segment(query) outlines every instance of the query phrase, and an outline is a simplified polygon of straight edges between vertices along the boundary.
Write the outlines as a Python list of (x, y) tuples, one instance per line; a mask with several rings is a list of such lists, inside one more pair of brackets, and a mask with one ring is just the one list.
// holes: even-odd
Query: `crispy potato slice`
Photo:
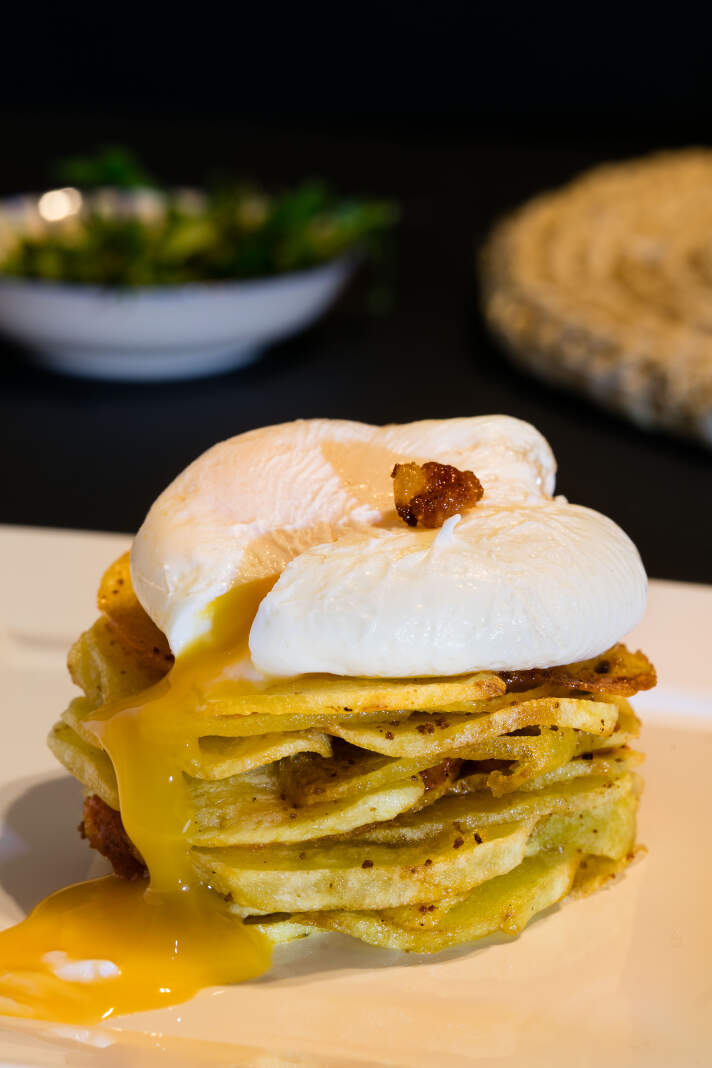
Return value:
[(273, 945), (285, 944), (305, 937), (314, 932), (312, 927), (293, 922), (288, 919), (284, 919), (280, 922), (272, 921), (254, 924), (258, 930), (270, 940)]
[(447, 708), (456, 711), (472, 711), (473, 704), (504, 693), (506, 688), (502, 679), (494, 672), (481, 672), (468, 675), (444, 678), (400, 679), (351, 678), (322, 675), (307, 675), (274, 683), (266, 690), (249, 694), (240, 693), (230, 681), (216, 683), (204, 691), (200, 709), (203, 715), (225, 716), (278, 715), (290, 714), (338, 716), (343, 714), (374, 711), (393, 712)]
[[(438, 725), (446, 722), (444, 713), (420, 714), (405, 712), (366, 712), (346, 714), (337, 717), (288, 715), (281, 716), (253, 715), (246, 717), (203, 717), (199, 714), (183, 715), (177, 712), (172, 721), (174, 728), (184, 732), (186, 739), (213, 738), (252, 738), (262, 735), (278, 736), (282, 734), (316, 730), (352, 742), (359, 748), (372, 750), (389, 757), (428, 758), (431, 767), (446, 755), (462, 755), (465, 749), (473, 750), (478, 732), (477, 723), (490, 723), (486, 736), (498, 723), (503, 732), (529, 725), (527, 718), (541, 719), (542, 704), (531, 709), (522, 717), (520, 706), (530, 700), (530, 694), (484, 702), (482, 706), (503, 712), (502, 699), (514, 710), (512, 719), (490, 721), (481, 716), (447, 715), (447, 724), (458, 728), (443, 739), (438, 732)], [(579, 723), (577, 753), (624, 743), (637, 736), (640, 724), (627, 702), (617, 698), (615, 703), (611, 701), (578, 701), (579, 709), (588, 708), (588, 719), (574, 718)], [(89, 741), (98, 742), (91, 728), (91, 719), (96, 707), (93, 702), (79, 713), (75, 708), (62, 716), (72, 715), (71, 725)], [(618, 715), (615, 734), (585, 732), (585, 723), (591, 723), (601, 732), (601, 717), (608, 723)], [(409, 721), (412, 726), (410, 736), (406, 736), (406, 752), (400, 752), (403, 725)], [(546, 698), (552, 702), (562, 702), (561, 698)], [(393, 740), (386, 736), (393, 732)], [(621, 702), (627, 708), (619, 709)]]
[[(118, 787), (112, 763), (107, 754), (92, 742), (92, 736), (83, 737), (74, 727), (75, 722), (81, 724), (81, 717), (76, 713), (87, 699), (77, 698), (70, 705), (65, 715), (66, 719), (53, 727), (48, 740), (49, 747), (58, 759), (89, 791), (98, 795), (112, 808), (119, 809)], [(202, 789), (199, 780), (192, 780), (193, 793), (197, 804), (205, 806), (206, 812), (203, 817), (206, 822), (211, 818), (210, 813), (215, 805), (223, 804), (225, 792), (234, 794), (235, 804), (240, 804), (246, 795), (254, 796), (251, 790), (252, 784), (260, 784), (261, 796), (279, 797), (280, 791), (276, 763), (269, 770), (262, 765), (270, 762), (262, 760), (266, 753), (254, 753), (253, 758), (258, 762), (252, 767), (262, 769), (251, 777), (238, 776), (225, 784), (212, 786), (208, 781)], [(415, 792), (416, 799), (425, 791), (422, 782)], [(368, 814), (365, 822), (371, 822), (374, 817)], [(310, 745), (319, 744), (318, 739), (309, 741)], [(227, 810), (223, 808), (222, 812), (224, 818)]]
[(591, 854), (619, 860), (626, 856), (633, 846), (635, 840), (638, 793), (632, 789), (617, 796), (610, 790), (611, 795), (603, 804), (574, 813), (552, 813), (538, 823), (527, 845), (526, 855), (531, 856), (543, 853), (575, 849), (581, 854)]
[(255, 848), (194, 849), (193, 858), (198, 875), (221, 893), (228, 895), (239, 905), (265, 911), (279, 912), (337, 908), (382, 908), (427, 901), (462, 891), (513, 868), (522, 861), (532, 825), (524, 821), (485, 828), (477, 841), (472, 835), (466, 839), (450, 830), (438, 838), (395, 849), (390, 845), (327, 841)]
[(166, 637), (150, 618), (139, 602), (133, 589), (130, 570), (130, 553), (126, 552), (111, 565), (102, 577), (97, 598), (98, 608), (108, 619), (110, 628), (125, 647), (133, 651), (137, 660), (146, 666), (167, 673), (174, 660)]
[(576, 690), (630, 696), (641, 690), (653, 688), (657, 681), (655, 669), (646, 656), (640, 650), (632, 654), (623, 643), (619, 643), (598, 657), (572, 664), (556, 667), (499, 673), (511, 692), (531, 689), (545, 684), (561, 686)]
[(299, 714), (272, 715), (255, 713), (248, 716), (226, 716), (214, 717), (202, 716), (199, 712), (182, 718), (177, 714), (172, 722), (186, 732), (186, 736), (203, 737), (244, 738), (260, 735), (271, 735), (315, 729), (324, 733), (333, 734), (333, 728), (343, 725), (359, 725), (381, 723), (387, 720), (403, 720), (411, 716), (410, 712), (395, 712), (387, 713), (372, 711), (333, 716), (329, 714), (308, 716)]
[[(419, 931), (426, 929), (436, 929), (440, 927), (447, 913), (458, 905), (466, 901), (472, 891), (469, 890), (461, 894), (455, 895), (449, 895), (427, 905), (405, 905), (390, 909), (379, 910), (378, 915), (388, 922), (392, 923), (399, 927)], [(518, 865), (516, 870), (522, 866)]]
[(79, 697), (72, 700), (68, 706), (61, 714), (61, 721), (71, 728), (89, 747), (101, 748), (94, 732), (89, 725), (91, 722), (96, 710), (92, 701), (86, 697)]
[(112, 809), (119, 810), (118, 789), (113, 767), (109, 757), (97, 747), (87, 744), (67, 723), (59, 722), (51, 730), (47, 740), (49, 748), (61, 764), (92, 794), (96, 794)]
[(636, 858), (645, 854), (646, 850), (644, 846), (633, 846), (626, 854), (618, 858), (612, 858), (601, 856), (589, 856), (583, 859), (577, 871), (571, 893), (572, 897), (585, 897), (602, 888), (610, 882), (619, 878), (622, 873)]
[(71, 678), (84, 692), (94, 710), (107, 702), (122, 699), (146, 689), (158, 682), (165, 674), (164, 667), (138, 659), (134, 650), (126, 646), (118, 635), (112, 629), (107, 618), (99, 618), (89, 630), (83, 633), (71, 648), (68, 657), (68, 666)]
[(520, 789), (533, 792), (558, 782), (563, 782), (588, 776), (604, 776), (608, 778), (617, 778), (635, 770), (645, 759), (644, 754), (624, 746), (607, 750), (601, 750), (573, 760), (559, 768), (545, 774), (522, 785)]
[(427, 754), (436, 757), (481, 747), (490, 739), (530, 726), (554, 726), (575, 728), (605, 738), (611, 735), (617, 724), (618, 710), (614, 704), (581, 699), (549, 697), (520, 701), (494, 699), (491, 703), (493, 711), (478, 715), (415, 713), (399, 724), (387, 723), (353, 727), (340, 725), (330, 726), (329, 731), (354, 745), (390, 756), (414, 758)]
[[(189, 741), (197, 741), (201, 739), (253, 739), (265, 735), (273, 740), (268, 744), (278, 744), (278, 738), (288, 733), (293, 734), (317, 731), (323, 734), (330, 733), (332, 726), (349, 725), (355, 726), (372, 723), (380, 723), (391, 719), (405, 720), (411, 713), (392, 713), (374, 712), (356, 713), (339, 717), (288, 715), (283, 716), (255, 715), (244, 717), (201, 717), (199, 713), (186, 715), (178, 711), (172, 718), (172, 727)], [(91, 744), (98, 744), (99, 740), (91, 727), (97, 708), (103, 702), (92, 693), (92, 700), (88, 699), (77, 705), (71, 704), (61, 717)]]
[(325, 760), (308, 752), (281, 763), (279, 771), (283, 791), (295, 805), (300, 806), (338, 799), (385, 787), (394, 782), (416, 775), (432, 765), (432, 758), (428, 755), (415, 759), (394, 759), (346, 744), (337, 739), (333, 755)]
[[(617, 777), (638, 766), (644, 759), (643, 755), (625, 747), (608, 750), (603, 750), (596, 754), (589, 754), (585, 757), (573, 759), (562, 765), (519, 784), (518, 789), (522, 791), (537, 791), (555, 783), (592, 775), (600, 775), (610, 777)], [(489, 771), (464, 774), (452, 784), (449, 793), (454, 794), (473, 793), (485, 791), (488, 787)]]
[(384, 788), (403, 779), (421, 776), (425, 789), (424, 803), (431, 803), (440, 795), (449, 791), (459, 771), (460, 761), (452, 758), (434, 763), (434, 758), (427, 755), (414, 759), (393, 759), (358, 748), (336, 739), (337, 751), (329, 760), (308, 753), (280, 763), (279, 773), (284, 793), (297, 806), (308, 805)]
[(640, 733), (641, 723), (627, 700), (621, 697), (603, 698), (615, 705), (618, 710), (618, 719), (615, 730), (608, 738), (585, 733), (580, 733), (576, 756), (585, 753), (592, 753), (602, 748), (607, 749), (625, 745), (638, 738)]
[[(539, 856), (525, 860), (512, 870), (479, 885), (453, 908), (448, 900), (441, 914), (439, 902), (419, 905), (412, 912), (412, 923), (403, 923), (403, 910), (399, 909), (398, 921), (389, 911), (319, 911), (294, 914), (292, 920), (325, 930), (343, 932), (375, 946), (419, 953), (435, 953), (453, 946), (472, 942), (499, 931), (512, 935), (518, 934), (533, 916), (558, 902), (569, 892), (577, 869), (578, 857), (570, 854)], [(260, 928), (269, 931), (269, 925)]]
[(511, 761), (510, 765), (504, 769), (497, 767), (486, 773), (485, 786), (497, 797), (513, 791), (529, 780), (561, 766), (571, 759), (577, 748), (577, 733), (574, 729), (554, 727), (534, 728), (540, 732), (533, 736), (506, 735), (484, 742), (481, 748), (467, 751), (466, 758), (476, 761)]
[(538, 791), (519, 791), (496, 799), (487, 790), (477, 794), (454, 795), (443, 797), (429, 807), (416, 813), (408, 813), (386, 824), (375, 825), (352, 833), (350, 837), (364, 843), (374, 842), (380, 845), (396, 847), (409, 843), (427, 841), (452, 830), (464, 835), (472, 835), (486, 827), (500, 823), (525, 820), (535, 821), (555, 813), (578, 813), (587, 809), (592, 810), (612, 799), (635, 793), (632, 774), (624, 772), (617, 776), (598, 776), (555, 783)]
[[(349, 934), (373, 945), (422, 953), (433, 953), (452, 946), (471, 942), (498, 931), (513, 935), (518, 934), (534, 915), (559, 901), (573, 889), (577, 895), (588, 893), (622, 871), (634, 856), (635, 813), (636, 797), (631, 793), (620, 799), (612, 799), (595, 810), (544, 821), (544, 829), (534, 831), (527, 848), (529, 855), (513, 869), (478, 885), (465, 895), (447, 897), (427, 903), (390, 909), (345, 911), (317, 911), (292, 913), (291, 922)], [(548, 828), (552, 835), (551, 848), (543, 848)], [(587, 844), (592, 844), (596, 855), (585, 855)]]
[(190, 779), (190, 794), (196, 813), (185, 835), (192, 844), (208, 846), (253, 845), (285, 842), (299, 842), (347, 832), (363, 825), (390, 819), (414, 806), (424, 794), (425, 786), (419, 777), (411, 777), (367, 793), (297, 808), (289, 800), (282, 790), (278, 767), (270, 765), (218, 782)]
[[(276, 761), (282, 761), (284, 766), (291, 766), (292, 762), (298, 760), (297, 754), (318, 754), (320, 758), (329, 758), (332, 754), (331, 739), (320, 731), (308, 730), (279, 734), (259, 735), (242, 738), (200, 737), (197, 755), (185, 763), (184, 770), (195, 777), (210, 780), (224, 779)], [(291, 757), (291, 761), (284, 761), (284, 757)]]
[[(271, 764), (229, 779), (213, 782), (195, 779), (188, 780), (196, 816), (185, 833), (189, 840), (210, 845), (255, 844), (285, 841), (294, 842), (346, 832), (363, 825), (390, 819), (418, 803), (425, 793), (425, 784), (420, 777), (407, 777), (368, 792), (301, 809), (291, 806), (282, 791), (277, 764)], [(118, 788), (112, 764), (107, 755), (97, 747), (87, 744), (68, 724), (60, 723), (53, 728), (48, 743), (57, 758), (91, 793), (96, 794), (113, 809), (119, 810)]]

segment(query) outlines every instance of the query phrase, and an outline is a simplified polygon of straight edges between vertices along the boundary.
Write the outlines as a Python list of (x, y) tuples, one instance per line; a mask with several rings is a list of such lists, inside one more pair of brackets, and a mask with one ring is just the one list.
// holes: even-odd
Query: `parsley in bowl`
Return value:
[(360, 258), (377, 254), (398, 214), (391, 202), (337, 197), (322, 182), (307, 182), (282, 192), (269, 192), (255, 185), (223, 184), (211, 189), (160, 189), (147, 184), (121, 180), (112, 185), (65, 185), (38, 195), (10, 198), (0, 204), (0, 327), (56, 369), (99, 377), (157, 379), (210, 373), (254, 359), (265, 346), (312, 323), (331, 303)]

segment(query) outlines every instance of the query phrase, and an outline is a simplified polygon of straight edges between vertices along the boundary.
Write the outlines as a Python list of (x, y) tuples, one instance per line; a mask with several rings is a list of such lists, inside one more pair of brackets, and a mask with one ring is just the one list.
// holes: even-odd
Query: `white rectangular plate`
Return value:
[[(607, 1068), (706, 1065), (712, 1061), (712, 994), (709, 961), (712, 950), (712, 867), (710, 856), (712, 801), (712, 587), (652, 582), (648, 614), (628, 643), (645, 650), (658, 667), (660, 687), (634, 700), (646, 723), (640, 747), (647, 753), (639, 838), (650, 850), (617, 885), (593, 897), (550, 910), (514, 941), (503, 938), (431, 958), (378, 950), (341, 936), (321, 935), (276, 952), (272, 972), (257, 982), (205, 992), (186, 1005), (118, 1020), (114, 1025), (90, 1029), (0, 1023), (0, 1063), (10, 1065), (315, 1065), (407, 1065), (594, 1066)], [(46, 893), (98, 870), (76, 832), (82, 791), (45, 750), (45, 734), (73, 692), (64, 665), (67, 646), (93, 618), (95, 591), (103, 568), (129, 544), (125, 537), (0, 527), (0, 717), (0, 927), (16, 921)]]

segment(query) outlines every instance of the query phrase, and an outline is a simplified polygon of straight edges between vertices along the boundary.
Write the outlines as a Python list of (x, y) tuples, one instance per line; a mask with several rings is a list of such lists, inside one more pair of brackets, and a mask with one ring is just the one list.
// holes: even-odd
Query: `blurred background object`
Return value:
[(249, 362), (266, 346), (310, 324), (331, 302), (360, 258), (378, 259), (387, 230), (398, 220), (395, 203), (336, 197), (321, 181), (308, 181), (280, 193), (227, 178), (199, 189), (161, 189), (129, 148), (109, 146), (92, 155), (61, 161), (54, 170), (72, 185), (0, 201), (0, 327), (12, 337), (35, 348), (42, 363), (54, 369), (97, 378), (154, 380), (205, 375)]
[(559, 186), (593, 165), (658, 150), (710, 142), (712, 73), (708, 58), (709, 16), (683, 3), (660, 19), (634, 5), (523, 6), (366, 4), (195, 12), (127, 6), (118, 11), (81, 4), (56, 9), (45, 21), (14, 8), (4, 22), (1, 195), (46, 188), (46, 163), (105, 144), (128, 144), (167, 187), (196, 187), (217, 170), (243, 176), (271, 189), (287, 189), (313, 176), (335, 190), (401, 205), (390, 286), (374, 296), (370, 279), (357, 276), (325, 317), (307, 331), (273, 347), (260, 362), (220, 377), (187, 383), (110, 384), (61, 378), (27, 364), (18, 349), (5, 344), (0, 359), (0, 416), (5, 474), (0, 519), (9, 522), (135, 531), (156, 493), (195, 455), (218, 439), (266, 423), (319, 414), (381, 422), (501, 411), (530, 420), (550, 439), (559, 461), (559, 491), (609, 514), (633, 536), (652, 575), (712, 582), (711, 455), (697, 445), (642, 430), (578, 396), (532, 379), (509, 362), (483, 322), (474, 281), (476, 252), (497, 220), (535, 195)]
[(593, 169), (560, 190), (537, 197), (496, 227), (482, 256), (485, 311), (491, 326), (518, 363), (544, 379), (584, 392), (605, 407), (622, 412), (643, 428), (659, 427), (712, 444), (712, 151), (690, 149), (662, 153)]

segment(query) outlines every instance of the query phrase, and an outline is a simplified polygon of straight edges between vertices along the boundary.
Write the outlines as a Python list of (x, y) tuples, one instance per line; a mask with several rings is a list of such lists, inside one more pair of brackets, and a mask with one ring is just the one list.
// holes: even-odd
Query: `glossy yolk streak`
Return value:
[(118, 781), (122, 820), (128, 834), (148, 866), (151, 882), (126, 883), (112, 876), (63, 889), (40, 903), (25, 921), (0, 934), (0, 1012), (9, 1015), (86, 1024), (117, 1014), (145, 1010), (184, 1001), (205, 986), (235, 982), (259, 975), (270, 966), (269, 940), (231, 914), (222, 898), (195, 880), (186, 834), (193, 814), (183, 770), (199, 735), (193, 714), (200, 694), (229, 670), (233, 692), (260, 688), (243, 670), (249, 663), (246, 640), (256, 607), (271, 583), (261, 581), (228, 593), (213, 605), (211, 635), (181, 657), (165, 679), (136, 698), (102, 708), (88, 725), (111, 758)]
[(111, 876), (62, 889), (39, 904), (27, 919), (0, 935), (0, 1013), (89, 1025), (114, 1015), (161, 1007), (185, 1001), (204, 986), (234, 982), (261, 974), (270, 961), (262, 936), (219, 907), (210, 891), (197, 887), (187, 895), (161, 894), (147, 888), (145, 881), (127, 882)]

